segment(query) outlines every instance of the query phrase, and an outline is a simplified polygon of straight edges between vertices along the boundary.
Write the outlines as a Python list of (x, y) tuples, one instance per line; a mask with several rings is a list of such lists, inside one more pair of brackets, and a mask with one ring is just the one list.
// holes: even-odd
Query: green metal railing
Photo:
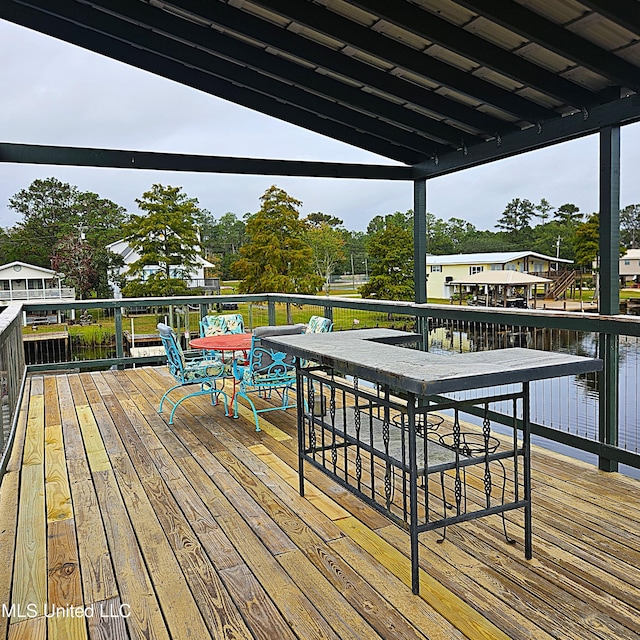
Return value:
[[(555, 335), (570, 331), (574, 335), (592, 335), (596, 337), (596, 354), (604, 360), (604, 370), (592, 384), (597, 395), (595, 403), (597, 433), (584, 435), (542, 421), (532, 424), (532, 432), (547, 439), (597, 455), (601, 469), (615, 470), (620, 462), (640, 469), (640, 452), (638, 448), (638, 409), (633, 410), (623, 418), (623, 431), (636, 433), (629, 444), (619, 445), (620, 424), (619, 389), (630, 384), (624, 377), (632, 374), (620, 370), (619, 345), (621, 339), (631, 344), (631, 351), (640, 353), (640, 321), (629, 316), (606, 316), (579, 313), (421, 304), (406, 302), (361, 300), (334, 296), (323, 297), (279, 294), (245, 295), (74, 301), (69, 303), (28, 302), (22, 308), (24, 313), (49, 315), (62, 313), (68, 318), (73, 309), (77, 318), (88, 311), (105, 331), (107, 323), (113, 333), (111, 352), (107, 357), (84, 357), (76, 353), (63, 362), (27, 365), (28, 371), (51, 369), (123, 367), (139, 364), (153, 364), (165, 361), (163, 356), (134, 357), (126, 353), (125, 334), (137, 322), (133, 312), (142, 307), (150, 310), (145, 319), (155, 333), (155, 320), (166, 318), (187, 335), (197, 333), (197, 320), (220, 303), (237, 303), (248, 329), (263, 325), (306, 321), (313, 314), (331, 317), (337, 330), (382, 326), (421, 332), (423, 350), (435, 348), (438, 331), (460, 334), (459, 350), (514, 346), (497, 340), (480, 347), (477, 335), (495, 336), (539, 335), (541, 331)], [(536, 348), (559, 349), (557, 339), (535, 341)], [(500, 412), (494, 412), (493, 419), (500, 422)]]

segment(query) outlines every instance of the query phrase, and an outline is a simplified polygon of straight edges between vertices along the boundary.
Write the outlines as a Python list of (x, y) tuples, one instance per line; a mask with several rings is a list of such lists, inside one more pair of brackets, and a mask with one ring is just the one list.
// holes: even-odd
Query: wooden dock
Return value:
[(421, 534), (421, 596), (410, 594), (409, 535), (322, 475), (309, 468), (306, 498), (299, 497), (294, 413), (271, 412), (257, 434), (248, 409), (236, 420), (224, 416), (222, 406), (211, 406), (206, 396), (187, 400), (178, 409), (173, 427), (156, 410), (159, 396), (172, 383), (164, 367), (32, 377), (27, 386), (14, 449), (0, 491), (0, 638), (19, 639), (133, 638), (218, 640), (407, 639), (617, 640), (640, 637), (640, 482), (536, 448), (533, 453), (533, 561), (523, 559), (521, 512), (509, 514), (509, 529), (517, 544), (506, 545), (498, 515), (448, 528), (447, 541), (438, 545), (439, 531)]

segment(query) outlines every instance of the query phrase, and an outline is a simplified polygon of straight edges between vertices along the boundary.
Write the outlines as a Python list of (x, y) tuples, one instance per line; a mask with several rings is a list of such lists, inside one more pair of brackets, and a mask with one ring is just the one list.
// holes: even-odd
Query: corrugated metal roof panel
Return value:
[(425, 53), (439, 60), (441, 60), (457, 68), (468, 72), (472, 71), (478, 67), (478, 63), (473, 61), (439, 45), (440, 44), (434, 44), (426, 49)]
[(571, 260), (561, 259), (531, 251), (516, 251), (514, 252), (489, 252), (462, 254), (434, 255), (428, 254), (426, 258), (427, 264), (446, 265), (473, 264), (503, 264), (527, 257), (531, 257), (554, 262), (571, 263)]
[[(577, 21), (567, 25), (567, 29), (596, 44), (605, 50), (610, 51), (618, 49), (636, 41), (637, 37), (632, 33), (623, 27), (614, 23), (600, 15), (595, 13), (591, 13)], [(640, 12), (640, 4), (637, 11)]]
[(510, 51), (520, 47), (527, 43), (527, 39), (492, 22), (481, 16), (476, 18), (464, 27), (466, 31), (473, 33), (494, 44)]
[(430, 41), (415, 34), (399, 27), (384, 20), (380, 20), (372, 26), (371, 30), (382, 34), (416, 50), (421, 51), (432, 44)]
[(514, 52), (521, 57), (555, 73), (560, 73), (569, 69), (575, 66), (575, 62), (567, 58), (560, 56), (553, 52), (535, 43), (531, 42)]
[(575, 0), (514, 0), (518, 3), (559, 24), (564, 24), (578, 19), (584, 15), (590, 12), (590, 10)]
[(423, 8), (456, 25), (463, 25), (469, 22), (475, 15), (472, 11), (449, 0), (411, 0), (411, 2)]

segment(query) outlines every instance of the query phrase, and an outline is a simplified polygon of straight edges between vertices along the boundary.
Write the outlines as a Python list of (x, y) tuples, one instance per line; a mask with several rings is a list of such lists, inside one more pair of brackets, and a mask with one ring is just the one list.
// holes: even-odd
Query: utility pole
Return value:
[(352, 286), (355, 291), (355, 280), (354, 261), (354, 257), (352, 252), (351, 254), (351, 258), (352, 278)]

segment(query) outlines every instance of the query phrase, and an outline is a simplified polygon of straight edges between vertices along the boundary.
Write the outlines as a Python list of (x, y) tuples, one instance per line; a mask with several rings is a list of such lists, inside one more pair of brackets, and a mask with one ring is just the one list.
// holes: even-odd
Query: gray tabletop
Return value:
[(602, 361), (598, 359), (530, 349), (515, 348), (478, 352), (441, 355), (397, 346), (387, 342), (401, 342), (404, 336), (409, 341), (415, 341), (415, 334), (386, 329), (366, 329), (317, 334), (292, 335), (263, 338), (264, 346), (281, 349), (303, 359), (312, 361), (358, 377), (422, 396), (530, 381), (602, 370)]

